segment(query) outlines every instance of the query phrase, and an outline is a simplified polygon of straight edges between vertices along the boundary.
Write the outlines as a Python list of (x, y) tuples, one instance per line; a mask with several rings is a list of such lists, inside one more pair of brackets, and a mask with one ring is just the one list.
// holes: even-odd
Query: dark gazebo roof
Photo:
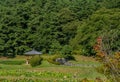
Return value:
[(39, 55), (43, 53), (41, 52), (39, 52), (34, 49), (33, 50), (26, 52), (25, 55)]

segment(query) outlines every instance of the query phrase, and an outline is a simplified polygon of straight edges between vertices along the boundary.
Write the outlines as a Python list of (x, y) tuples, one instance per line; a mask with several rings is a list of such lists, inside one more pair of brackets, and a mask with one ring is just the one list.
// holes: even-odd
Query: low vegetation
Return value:
[[(76, 61), (70, 61), (74, 64), (79, 64), (82, 66), (72, 66), (58, 65), (52, 64), (48, 62), (45, 60), (43, 59), (47, 59), (49, 57), (47, 56), (42, 56), (43, 60), (40, 65), (37, 66), (33, 68), (31, 65), (26, 65), (25, 63), (21, 65), (14, 65), (0, 64), (0, 71), (1, 69), (0, 73), (1, 77), (0, 75), (0, 81), (5, 82), (15, 81), (18, 82), (42, 82), (46, 81), (50, 82), (52, 81), (65, 82), (74, 81), (72, 82), (76, 81), (80, 81), (85, 78), (86, 78), (91, 82), (93, 82), (96, 78), (100, 78), (102, 80), (107, 80), (104, 75), (103, 75), (99, 73), (95, 70), (95, 66), (99, 67), (101, 64), (98, 62), (94, 60), (94, 58), (85, 57), (79, 56), (75, 55), (77, 56), (73, 56), (76, 58)], [(9, 61), (16, 61), (19, 59), (15, 59), (16, 58), (12, 59), (9, 59)], [(0, 61), (3, 61), (2, 58)], [(22, 62), (24, 60), (22, 59), (21, 59)], [(20, 59), (18, 60), (20, 61)]]
[(32, 67), (34, 67), (41, 64), (42, 60), (43, 60), (42, 57), (41, 57), (38, 55), (37, 55), (33, 57), (28, 61)]
[(0, 64), (11, 65), (21, 65), (25, 63), (24, 59), (23, 61), (21, 60), (6, 60), (8, 61), (4, 60), (2, 60), (1, 59)]

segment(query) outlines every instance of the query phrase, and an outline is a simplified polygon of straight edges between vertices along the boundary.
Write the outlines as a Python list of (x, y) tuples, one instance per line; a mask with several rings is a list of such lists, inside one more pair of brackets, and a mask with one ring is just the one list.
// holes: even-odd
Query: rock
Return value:
[(61, 64), (64, 64), (68, 61), (64, 58), (57, 58), (55, 61)]

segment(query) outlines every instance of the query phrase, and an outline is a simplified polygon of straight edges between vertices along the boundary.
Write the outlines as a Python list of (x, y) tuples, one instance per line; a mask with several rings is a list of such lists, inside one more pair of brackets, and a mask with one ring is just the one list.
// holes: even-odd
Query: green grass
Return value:
[[(94, 79), (98, 77), (102, 79), (106, 79), (105, 76), (97, 72), (93, 66), (92, 68), (92, 65), (95, 65), (98, 67), (101, 65), (100, 63), (96, 61), (92, 58), (90, 58), (90, 59), (86, 57), (76, 56), (74, 57), (76, 57), (76, 61), (71, 61), (72, 63), (77, 64), (83, 65), (83, 66), (84, 67), (80, 66), (72, 66), (56, 65), (52, 64), (46, 61), (47, 60), (42, 61), (42, 64), (36, 67), (31, 67), (30, 65), (26, 65), (24, 62), (24, 64), (14, 65), (9, 64), (8, 66), (8, 64), (4, 64), (3, 61), (15, 61), (13, 62), (18, 61), (22, 61), (20, 62), (24, 61), (25, 63), (25, 58), (24, 60), (22, 59), (14, 58), (16, 59), (6, 59), (2, 60), (1, 58), (0, 62), (3, 62), (1, 63), (0, 64), (0, 80), (3, 80), (1, 81), (0, 82), (11, 82), (11, 80), (18, 80), (14, 82), (47, 82), (45, 81), (50, 82), (75, 82), (76, 79), (77, 80), (76, 82), (81, 80), (82, 79), (86, 78), (90, 80), (92, 81), (90, 82), (93, 82)], [(89, 66), (85, 67), (84, 65), (91, 65), (91, 66)], [(84, 62), (82, 59), (84, 58)], [(46, 55), (45, 59), (47, 57)], [(74, 81), (72, 81), (73, 79)], [(61, 81), (58, 81), (59, 80)]]
[(6, 60), (8, 61), (4, 60), (2, 61), (0, 61), (0, 64), (13, 65), (21, 65), (25, 63), (25, 61), (19, 60)]

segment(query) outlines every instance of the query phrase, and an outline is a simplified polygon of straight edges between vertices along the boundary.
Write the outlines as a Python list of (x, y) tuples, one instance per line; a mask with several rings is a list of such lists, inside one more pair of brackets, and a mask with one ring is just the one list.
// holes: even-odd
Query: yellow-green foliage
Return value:
[(33, 68), (34, 67), (41, 64), (42, 59), (43, 61), (42, 57), (41, 57), (37, 55), (37, 56), (32, 57), (30, 60), (30, 64)]
[(60, 65), (60, 63), (55, 61), (57, 58), (62, 58), (62, 56), (60, 55), (56, 55), (54, 56), (50, 58), (49, 57), (47, 61), (53, 64)]
[[(97, 69), (98, 72), (103, 73), (111, 80), (113, 80), (113, 77), (111, 78), (112, 73), (116, 74), (114, 75), (114, 79), (117, 79), (115, 80), (119, 82), (120, 80), (119, 76), (120, 74), (117, 73), (120, 73), (120, 52), (116, 52), (118, 53), (115, 53), (113, 57), (108, 57), (109, 62), (104, 62), (104, 65), (98, 68)], [(114, 70), (113, 68), (114, 65)], [(103, 58), (102, 57), (102, 59), (103, 59)]]

